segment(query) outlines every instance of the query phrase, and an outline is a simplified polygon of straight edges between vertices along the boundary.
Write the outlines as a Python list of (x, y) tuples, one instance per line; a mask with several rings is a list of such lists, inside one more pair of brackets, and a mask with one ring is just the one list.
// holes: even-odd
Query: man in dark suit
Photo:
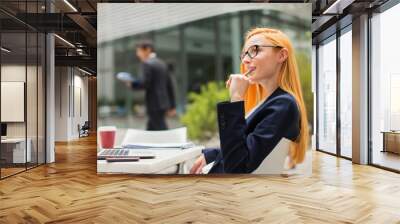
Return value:
[(135, 80), (131, 82), (127, 82), (127, 85), (133, 89), (145, 89), (145, 100), (148, 117), (147, 130), (164, 130), (168, 129), (165, 118), (167, 116), (173, 116), (176, 114), (175, 105), (175, 99), (172, 81), (168, 71), (167, 65), (160, 59), (156, 56), (153, 45), (151, 41), (145, 40), (136, 45), (136, 54), (141, 62), (142, 72), (143, 78), (140, 80)]

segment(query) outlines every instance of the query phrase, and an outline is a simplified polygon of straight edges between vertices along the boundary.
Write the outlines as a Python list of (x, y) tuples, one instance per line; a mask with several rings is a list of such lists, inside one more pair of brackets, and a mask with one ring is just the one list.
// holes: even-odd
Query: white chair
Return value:
[[(286, 159), (287, 161), (291, 141), (285, 138), (282, 138), (281, 140), (275, 147), (272, 151), (262, 162), (257, 169), (252, 172), (252, 174), (272, 174), (277, 175), (284, 174), (286, 169), (285, 167), (286, 165)], [(202, 172), (203, 174), (207, 174), (212, 167), (214, 163), (215, 162), (212, 162), (203, 167)]]
[(285, 170), (286, 160), (288, 156), (290, 147), (291, 140), (284, 138), (282, 138), (280, 142), (275, 147), (272, 151), (263, 161), (256, 170), (253, 171), (252, 174), (283, 174)]
[[(123, 139), (121, 144), (122, 146), (130, 144), (139, 144), (137, 145), (144, 144), (179, 143), (187, 143), (187, 127), (182, 127), (180, 128), (173, 129), (158, 131), (152, 131), (133, 129), (128, 129)], [(178, 164), (180, 165), (175, 165), (171, 167), (167, 168), (158, 174), (174, 174), (176, 173), (187, 172), (183, 170), (188, 168), (183, 164)]]

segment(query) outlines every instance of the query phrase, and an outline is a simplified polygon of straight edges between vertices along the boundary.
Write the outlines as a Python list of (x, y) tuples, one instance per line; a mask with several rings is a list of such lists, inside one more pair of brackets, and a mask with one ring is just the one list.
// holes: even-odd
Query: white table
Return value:
[[(119, 173), (142, 174), (157, 174), (162, 173), (167, 169), (177, 165), (181, 165), (188, 161), (192, 161), (198, 157), (202, 152), (203, 146), (195, 146), (195, 147), (184, 149), (161, 149), (155, 150), (151, 149), (147, 149), (155, 154), (155, 159), (141, 159), (136, 162), (108, 162), (104, 160), (97, 160), (97, 173)], [(187, 169), (179, 169), (179, 173), (182, 174), (187, 173)]]
[[(13, 163), (21, 163), (30, 162), (31, 160), (31, 139), (29, 138), (26, 139), (27, 144), (26, 151), (26, 155), (25, 152), (25, 138), (7, 138), (5, 139), (1, 139), (1, 144), (4, 145), (9, 144), (14, 145), (13, 150)], [(27, 160), (27, 161), (24, 160), (28, 159)]]

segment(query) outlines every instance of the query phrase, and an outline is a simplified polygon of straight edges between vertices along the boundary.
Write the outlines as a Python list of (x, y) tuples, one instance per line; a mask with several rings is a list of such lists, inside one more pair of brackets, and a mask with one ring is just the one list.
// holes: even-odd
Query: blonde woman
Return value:
[(209, 173), (252, 173), (272, 151), (282, 138), (291, 140), (290, 151), (289, 155), (292, 166), (303, 161), (308, 143), (309, 134), (306, 111), (302, 95), (297, 65), (293, 47), (287, 36), (279, 30), (267, 28), (254, 28), (247, 33), (242, 53), (240, 57), (245, 70), (251, 70), (251, 76), (239, 74), (230, 75), (227, 84), (230, 95), (230, 102), (222, 102), (217, 105), (220, 140), (221, 149), (205, 149), (202, 154), (196, 161), (190, 171), (193, 174), (201, 173), (203, 168), (207, 164), (214, 162)]

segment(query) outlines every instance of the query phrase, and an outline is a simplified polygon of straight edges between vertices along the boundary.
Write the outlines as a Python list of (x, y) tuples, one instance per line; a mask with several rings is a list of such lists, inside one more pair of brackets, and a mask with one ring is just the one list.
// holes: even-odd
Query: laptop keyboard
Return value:
[(113, 158), (121, 158), (138, 157), (142, 159), (148, 159), (155, 158), (155, 154), (152, 152), (147, 150), (137, 151), (139, 150), (134, 150), (134, 152), (130, 152), (130, 150), (128, 149), (105, 149), (98, 153), (98, 159)]
[(99, 155), (100, 156), (125, 156), (129, 155), (129, 150), (125, 149), (111, 149), (107, 150), (103, 150)]

